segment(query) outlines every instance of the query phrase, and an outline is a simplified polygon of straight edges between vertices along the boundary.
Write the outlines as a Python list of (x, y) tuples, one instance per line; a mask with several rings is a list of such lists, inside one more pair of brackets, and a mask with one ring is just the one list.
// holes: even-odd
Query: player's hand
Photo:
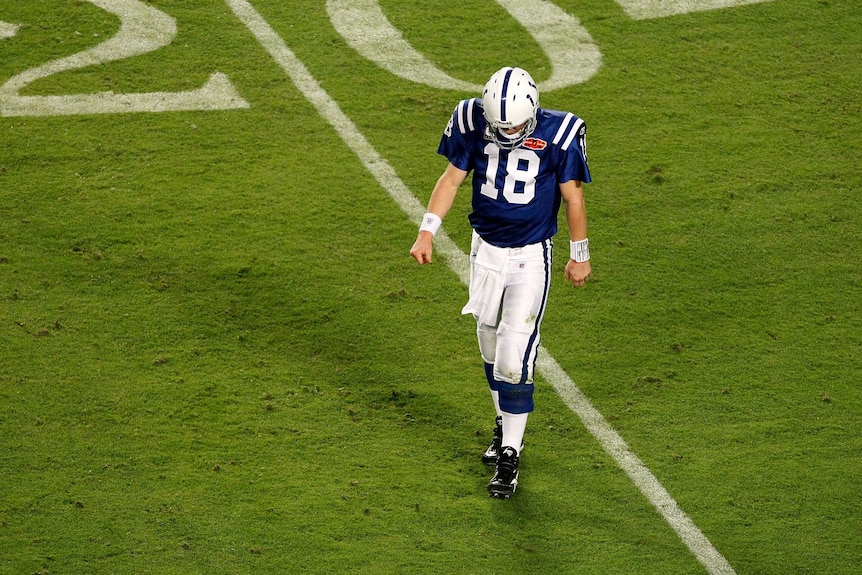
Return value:
[(410, 251), (410, 256), (414, 258), (420, 265), (432, 262), (432, 257), (433, 245), (432, 247), (433, 235), (427, 231), (421, 231), (419, 234)]
[(576, 262), (570, 258), (565, 269), (565, 279), (567, 282), (571, 281), (574, 287), (584, 286), (591, 275), (591, 265), (589, 261), (581, 262)]

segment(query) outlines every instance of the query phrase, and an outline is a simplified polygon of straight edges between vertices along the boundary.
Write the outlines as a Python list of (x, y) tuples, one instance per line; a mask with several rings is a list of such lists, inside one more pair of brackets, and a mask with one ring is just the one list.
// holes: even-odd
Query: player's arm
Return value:
[(565, 281), (572, 281), (573, 286), (583, 286), (591, 275), (591, 265), (589, 259), (589, 250), (587, 240), (587, 220), (582, 181), (577, 180), (571, 180), (560, 184), (560, 190), (565, 210), (570, 239), (570, 257), (565, 270)]
[(434, 234), (442, 221), (448, 213), (454, 202), (458, 189), (465, 180), (468, 172), (460, 169), (449, 163), (443, 173), (438, 180), (430, 197), (425, 217), (417, 237), (410, 252), (411, 256), (420, 264), (430, 263), (432, 259), (432, 242)]

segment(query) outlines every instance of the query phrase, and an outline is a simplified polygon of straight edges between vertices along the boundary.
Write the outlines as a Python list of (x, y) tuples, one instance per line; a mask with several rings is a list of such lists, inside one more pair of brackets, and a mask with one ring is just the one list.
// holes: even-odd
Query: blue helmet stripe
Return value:
[(506, 122), (507, 120), (506, 106), (508, 85), (513, 69), (509, 69), (506, 73), (504, 78), (502, 87), (501, 92), (501, 107), (500, 111), (501, 117), (501, 121)]

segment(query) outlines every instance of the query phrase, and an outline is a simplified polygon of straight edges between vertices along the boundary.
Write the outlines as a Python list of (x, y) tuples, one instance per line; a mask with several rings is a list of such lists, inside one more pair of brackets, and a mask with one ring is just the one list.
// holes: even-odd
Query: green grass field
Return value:
[[(518, 491), (509, 502), (487, 497), (489, 470), (479, 462), (494, 421), (471, 318), (459, 316), (467, 290), (442, 256), (421, 268), (407, 256), (417, 228), (224, 0), (0, 1), (0, 575), (282, 573), (455, 574), (694, 574), (708, 571), (540, 374)], [(742, 574), (851, 574), (862, 566), (862, 392), (862, 108), (862, 11), (856, 0), (783, 0), (634, 20), (614, 0), (555, 0), (554, 5), (577, 18), (602, 54), (599, 71), (583, 82), (541, 93), (543, 107), (570, 110), (586, 119), (593, 183), (586, 187), (594, 277), (583, 290), (566, 288), (559, 253), (542, 343), (735, 571)], [(351, 48), (332, 22), (324, 0), (252, 0), (252, 4), (422, 204), (445, 165), (435, 149), (455, 102), (474, 93), (438, 88), (397, 76)], [(542, 83), (554, 66), (538, 41), (496, 1), (380, 0), (376, 3), (405, 40), (448, 76), (479, 85), (501, 65), (524, 65)], [(178, 94), (198, 90), (218, 71), (241, 98), (220, 97), (217, 109), (54, 114), (73, 94)], [(114, 6), (164, 12), (176, 22), (147, 53), (59, 71), (41, 67), (98, 46), (122, 30)], [(463, 252), (469, 248), (469, 191), (464, 189), (443, 227)], [(19, 99), (40, 103), (32, 115), (7, 113)], [(39, 68), (46, 73), (17, 87), (7, 83)], [(82, 111), (102, 112), (88, 99)]]

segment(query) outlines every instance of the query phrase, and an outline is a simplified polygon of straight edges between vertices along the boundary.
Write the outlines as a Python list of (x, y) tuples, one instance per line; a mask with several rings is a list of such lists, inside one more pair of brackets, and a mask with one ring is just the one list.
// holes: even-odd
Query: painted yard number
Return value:
[[(94, 5), (118, 16), (122, 25), (116, 35), (94, 47), (25, 71), (13, 77), (0, 87), (0, 116), (40, 116), (77, 114), (235, 109), (249, 107), (226, 75), (215, 71), (203, 86), (191, 91), (120, 94), (111, 92), (58, 96), (21, 96), (20, 91), (34, 81), (62, 72), (142, 55), (170, 45), (177, 32), (176, 21), (169, 15), (138, 0), (87, 0)], [(482, 87), (450, 77), (414, 49), (389, 22), (376, 0), (327, 0), (326, 7), (331, 23), (352, 48), (381, 67), (400, 77), (439, 88), (476, 92)], [(539, 85), (541, 90), (552, 90), (584, 82), (594, 75), (601, 66), (601, 53), (580, 21), (548, 0), (495, 0), (504, 8), (530, 33), (545, 52), (552, 66), (551, 76)], [(649, 19), (685, 13), (768, 1), (764, 0), (615, 0), (632, 19)], [(0, 21), (0, 41), (16, 35), (19, 26)]]

